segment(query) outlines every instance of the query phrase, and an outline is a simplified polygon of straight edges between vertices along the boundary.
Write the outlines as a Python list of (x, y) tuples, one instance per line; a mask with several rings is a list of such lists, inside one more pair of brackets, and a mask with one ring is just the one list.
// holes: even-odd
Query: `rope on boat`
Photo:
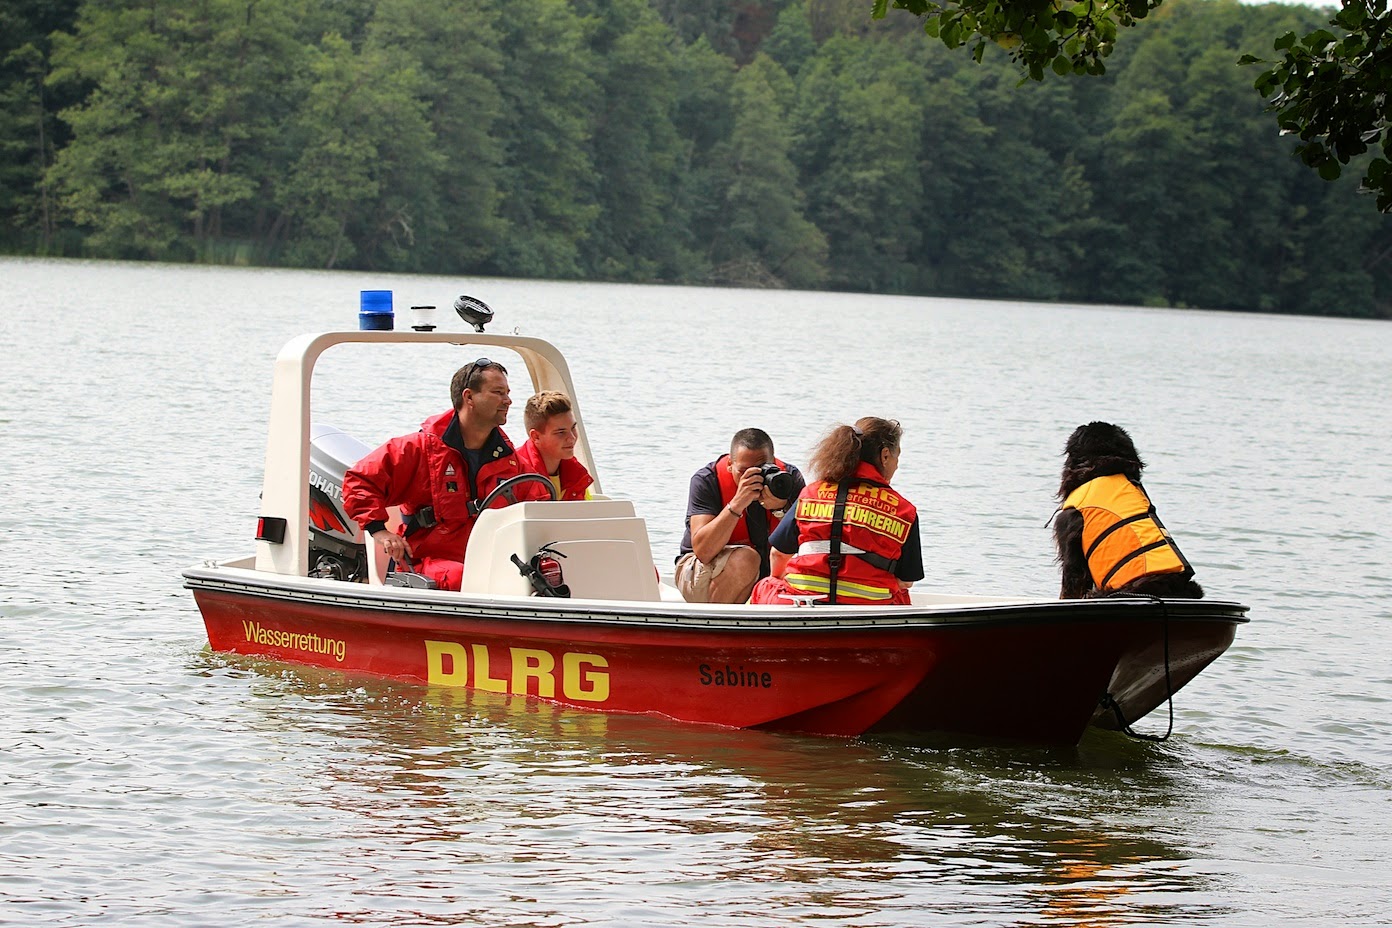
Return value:
[(1172, 733), (1174, 724), (1173, 693), (1170, 668), (1169, 620), (1167, 606), (1161, 597), (1145, 594), (1136, 594), (1155, 601), (1161, 607), (1162, 630), (1166, 692), (1168, 711), (1168, 725), (1164, 735), (1154, 735), (1136, 732), (1124, 715), (1118, 703), (1110, 692), (1105, 692), (1100, 701), (1103, 707), (1112, 709), (1121, 731), (1131, 738), (1144, 741), (1158, 743), (1168, 740)]

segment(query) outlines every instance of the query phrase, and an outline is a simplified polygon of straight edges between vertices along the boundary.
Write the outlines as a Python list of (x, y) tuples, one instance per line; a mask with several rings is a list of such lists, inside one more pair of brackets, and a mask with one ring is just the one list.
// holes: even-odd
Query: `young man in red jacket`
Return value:
[[(459, 590), (468, 539), (477, 517), (477, 504), (502, 481), (526, 472), (501, 426), (506, 423), (511, 401), (506, 369), (498, 363), (483, 357), (459, 369), (451, 379), (450, 392), (453, 410), (428, 418), (417, 433), (390, 439), (347, 471), (343, 485), (345, 510), (391, 558), (407, 563), (446, 590)], [(400, 506), (404, 524), (399, 535), (386, 528), (388, 506)], [(545, 498), (545, 490), (534, 484), (522, 484), (516, 494), (520, 498)], [(508, 503), (500, 496), (494, 507)]]
[(524, 470), (548, 477), (557, 491), (557, 498), (561, 500), (582, 500), (591, 498), (590, 487), (594, 480), (585, 467), (575, 457), (575, 448), (578, 438), (578, 428), (569, 398), (559, 391), (542, 391), (529, 398), (524, 408), (524, 422), (529, 439), (516, 451)]

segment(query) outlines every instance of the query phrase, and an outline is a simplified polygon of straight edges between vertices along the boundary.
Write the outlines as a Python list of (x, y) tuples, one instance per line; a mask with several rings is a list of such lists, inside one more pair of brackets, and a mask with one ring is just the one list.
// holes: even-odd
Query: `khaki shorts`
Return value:
[(724, 571), (732, 551), (744, 546), (728, 545), (719, 552), (710, 564), (702, 563), (692, 551), (682, 555), (675, 566), (674, 575), (675, 585), (687, 602), (704, 603), (709, 601), (709, 590), (712, 580)]

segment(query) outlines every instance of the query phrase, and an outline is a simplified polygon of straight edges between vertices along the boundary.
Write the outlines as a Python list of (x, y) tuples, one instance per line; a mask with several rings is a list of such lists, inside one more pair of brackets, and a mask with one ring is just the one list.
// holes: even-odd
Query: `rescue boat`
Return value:
[(575, 453), (595, 478), (594, 500), (525, 502), (482, 510), (469, 542), (460, 592), (427, 588), (417, 575), (395, 571), (341, 508), (342, 473), (370, 448), (336, 428), (311, 423), (311, 378), (322, 353), (339, 345), (455, 345), (466, 351), (508, 349), (524, 360), (534, 390), (559, 389), (571, 396), (577, 423), (583, 424), (581, 403), (562, 353), (542, 338), (485, 333), (491, 310), (472, 300), (471, 331), (364, 329), (302, 335), (286, 344), (275, 361), (260, 513), (253, 553), (227, 560), (209, 560), (182, 573), (204, 619), (211, 649), (434, 686), (461, 686), (526, 699), (550, 700), (579, 710), (649, 714), (681, 722), (849, 737), (878, 732), (947, 734), (1038, 743), (1077, 744), (1089, 727), (1126, 728), (1162, 705), (1229, 647), (1249, 608), (1236, 602), (1124, 597), (1066, 601), (913, 591), (911, 606), (824, 605), (807, 598), (779, 606), (688, 604), (654, 563), (646, 524), (630, 500), (605, 497), (583, 426)]

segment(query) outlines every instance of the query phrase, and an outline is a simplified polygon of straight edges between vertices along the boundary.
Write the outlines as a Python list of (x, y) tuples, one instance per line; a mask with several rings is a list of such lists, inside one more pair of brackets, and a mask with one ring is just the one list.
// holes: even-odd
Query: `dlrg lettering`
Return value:
[[(508, 647), (508, 658), (499, 669), (505, 676), (494, 677), (488, 645), (474, 643), (467, 646), (455, 642), (426, 640), (427, 680), (431, 685), (466, 686), (487, 691), (554, 698), (556, 694), (557, 660), (548, 650)], [(599, 669), (608, 667), (608, 660), (600, 655), (565, 651), (561, 656), (559, 675), (563, 697), (574, 701), (603, 702), (609, 698), (609, 673)]]

